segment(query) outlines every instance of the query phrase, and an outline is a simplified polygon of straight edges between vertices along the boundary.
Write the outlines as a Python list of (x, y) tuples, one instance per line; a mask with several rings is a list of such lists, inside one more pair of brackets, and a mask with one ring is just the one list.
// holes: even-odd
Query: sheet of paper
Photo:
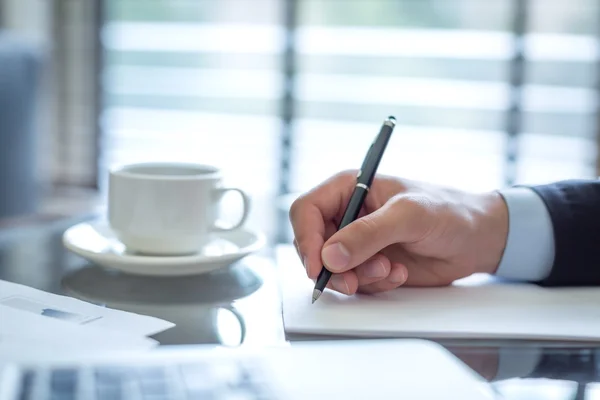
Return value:
[(63, 356), (67, 354), (75, 354), (88, 355), (96, 353), (104, 354), (108, 352), (146, 350), (154, 347), (159, 343), (154, 340), (143, 336), (98, 328), (91, 325), (77, 325), (59, 319), (49, 318), (29, 312), (15, 309), (4, 305), (0, 305), (0, 362), (34, 360), (40, 357)]
[(0, 305), (36, 315), (57, 319), (77, 325), (88, 325), (100, 328), (112, 330), (140, 336), (149, 336), (171, 328), (176, 325), (170, 322), (156, 318), (99, 306), (69, 297), (52, 294), (29, 287), (5, 281), (0, 280)]
[(374, 337), (468, 338), (494, 339), (569, 340), (595, 341), (600, 339), (600, 288), (543, 288), (533, 284), (500, 283), (486, 276), (475, 276), (456, 282), (453, 286), (438, 288), (402, 288), (382, 294), (346, 296), (327, 290), (315, 304), (310, 304), (314, 283), (307, 278), (292, 246), (278, 249), (277, 259), (282, 275), (283, 313), (286, 332), (293, 333)]

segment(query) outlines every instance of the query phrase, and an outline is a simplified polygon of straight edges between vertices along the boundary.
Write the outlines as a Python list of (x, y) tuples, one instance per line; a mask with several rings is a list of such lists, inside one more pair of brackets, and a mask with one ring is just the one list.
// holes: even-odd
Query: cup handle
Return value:
[(246, 336), (246, 326), (245, 321), (243, 316), (234, 306), (230, 305), (225, 305), (221, 306), (221, 308), (226, 310), (233, 314), (236, 319), (238, 320), (240, 327), (240, 340), (239, 345), (242, 345), (244, 343)]
[(216, 190), (219, 201), (226, 192), (232, 191), (236, 192), (241, 196), (243, 209), (243, 213), (239, 221), (231, 226), (220, 226), (218, 222), (214, 224), (214, 230), (222, 232), (235, 230), (241, 227), (246, 221), (248, 217), (250, 209), (250, 198), (247, 193), (240, 189), (236, 188), (220, 188)]

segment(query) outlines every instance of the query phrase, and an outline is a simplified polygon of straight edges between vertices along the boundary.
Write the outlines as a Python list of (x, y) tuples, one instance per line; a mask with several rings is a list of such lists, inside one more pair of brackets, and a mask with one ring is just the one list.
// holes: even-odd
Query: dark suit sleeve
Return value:
[(524, 378), (540, 378), (556, 380), (566, 380), (581, 383), (593, 382), (597, 381), (599, 377), (597, 364), (599, 360), (597, 359), (596, 351), (588, 349), (573, 349), (566, 351), (558, 349), (547, 349), (542, 356), (533, 372)]
[(555, 248), (555, 254), (553, 266), (548, 277), (539, 283), (546, 286), (567, 286), (600, 285), (600, 180), (569, 180), (550, 184), (531, 187), (542, 199), (548, 209), (553, 225)]

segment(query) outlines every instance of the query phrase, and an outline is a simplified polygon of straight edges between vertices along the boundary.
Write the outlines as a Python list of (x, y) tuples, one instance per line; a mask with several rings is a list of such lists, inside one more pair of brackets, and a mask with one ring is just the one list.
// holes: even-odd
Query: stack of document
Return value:
[(28, 287), (0, 280), (0, 362), (17, 359), (31, 358), (27, 356), (51, 356), (55, 354), (100, 352), (104, 354), (114, 351), (148, 349), (158, 345), (156, 341), (147, 337), (174, 327), (173, 323), (156, 318), (102, 307), (72, 298), (52, 294)]

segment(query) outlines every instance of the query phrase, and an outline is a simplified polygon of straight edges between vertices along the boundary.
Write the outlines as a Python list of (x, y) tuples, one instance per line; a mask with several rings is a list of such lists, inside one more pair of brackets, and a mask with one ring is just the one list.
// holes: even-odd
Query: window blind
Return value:
[(285, 211), (277, 213), (277, 196), (290, 192), (292, 198), (340, 170), (359, 166), (369, 144), (386, 115), (394, 114), (400, 123), (382, 163), (380, 172), (472, 190), (489, 190), (515, 183), (541, 183), (566, 178), (595, 176), (596, 149), (597, 79), (599, 5), (593, 0), (560, 1), (556, 0), (353, 0), (259, 0), (250, 7), (240, 1), (128, 0), (106, 0), (106, 21), (101, 35), (104, 48), (103, 92), (105, 104), (101, 120), (103, 131), (101, 172), (116, 164), (145, 160), (177, 160), (212, 163), (223, 168), (227, 183), (249, 190), (256, 205), (249, 224), (266, 232), (271, 238), (291, 239)]
[[(298, 114), (295, 125), (291, 190), (299, 194), (341, 169), (358, 167), (383, 118), (393, 113), (400, 123), (379, 168), (381, 172), (471, 190), (490, 190), (515, 183), (534, 184), (569, 178), (587, 178), (595, 176), (596, 138), (597, 27), (599, 12), (597, 2), (582, 0), (568, 3), (556, 1), (480, 1), (470, 0), (436, 1), (330, 1), (308, 0), (300, 3), (302, 17), (297, 30), (299, 61), (297, 88)], [(517, 89), (511, 80), (517, 52), (522, 52), (523, 76)], [(510, 139), (508, 133), (515, 96), (519, 96), (516, 135)], [(522, 18), (523, 32), (515, 32), (517, 18)], [(507, 179), (510, 169), (514, 170), (512, 182)]]
[(46, 1), (26, 0), (2, 0), (0, 4), (1, 12), (1, 26), (32, 45), (33, 50), (40, 59), (43, 71), (40, 83), (40, 95), (36, 109), (36, 129), (39, 140), (39, 180), (44, 190), (60, 186), (96, 188), (97, 178), (97, 152), (96, 139), (99, 134), (97, 119), (99, 108), (97, 79), (101, 62), (97, 36), (102, 16), (102, 0), (78, 1), (50, 0)]
[(48, 86), (50, 97), (47, 110), (50, 116), (43, 133), (47, 148), (45, 154), (52, 154), (51, 174), (54, 185), (62, 187), (81, 187), (96, 189), (98, 180), (98, 168), (97, 159), (99, 155), (98, 141), (100, 136), (99, 116), (101, 105), (99, 86), (100, 71), (102, 67), (102, 54), (98, 34), (103, 17), (103, 7), (102, 0), (83, 1), (69, 1), (53, 0), (48, 3), (50, 18), (50, 38), (47, 49)]
[[(279, 105), (282, 83), (280, 63), (284, 34), (279, 22), (280, 6), (278, 0), (259, 0), (243, 5), (237, 0), (208, 1), (158, 0), (106, 0), (107, 19), (101, 34), (106, 56), (103, 76), (104, 108), (101, 119), (104, 132), (101, 167), (104, 172), (112, 166), (141, 161), (182, 161), (210, 164), (222, 168), (225, 186), (240, 187), (252, 196), (252, 211), (247, 225), (273, 236), (276, 223), (273, 209), (278, 185), (279, 136), (280, 132)], [(223, 206), (223, 218), (233, 220), (237, 217), (236, 198), (230, 198)], [(106, 189), (106, 172), (101, 181), (102, 190)]]
[[(345, 1), (304, 1), (306, 20), (299, 32), (300, 40), (299, 50), (304, 61), (299, 72), (300, 108), (296, 154), (298, 159), (294, 190), (302, 191), (343, 165), (354, 168), (368, 140), (376, 133), (377, 122), (391, 112), (400, 120), (400, 128), (383, 162), (382, 171), (478, 190), (503, 186), (503, 168), (506, 117), (511, 94), (508, 78), (513, 48), (513, 35), (510, 31), (513, 1), (478, 2), (474, 1), (453, 1), (451, 6), (434, 8), (424, 15), (422, 2), (404, 1), (395, 12), (388, 1), (351, 2), (356, 9), (354, 21), (340, 17), (349, 6)], [(553, 20), (554, 24), (536, 18), (521, 44), (524, 48), (527, 75), (522, 90), (523, 133), (518, 137), (517, 182), (541, 182), (573, 176), (592, 176), (594, 172), (596, 49), (595, 29), (596, 3), (579, 1), (577, 6), (552, 1), (543, 3), (531, 2), (529, 13)], [(335, 143), (343, 147), (341, 158), (323, 156)], [(379, 16), (388, 23), (373, 25), (369, 11), (381, 10)], [(317, 160), (328, 163), (324, 169), (309, 168)], [(445, 17), (447, 21), (444, 27), (434, 19)], [(317, 144), (328, 139), (326, 146)], [(565, 7), (574, 10), (565, 14)]]

